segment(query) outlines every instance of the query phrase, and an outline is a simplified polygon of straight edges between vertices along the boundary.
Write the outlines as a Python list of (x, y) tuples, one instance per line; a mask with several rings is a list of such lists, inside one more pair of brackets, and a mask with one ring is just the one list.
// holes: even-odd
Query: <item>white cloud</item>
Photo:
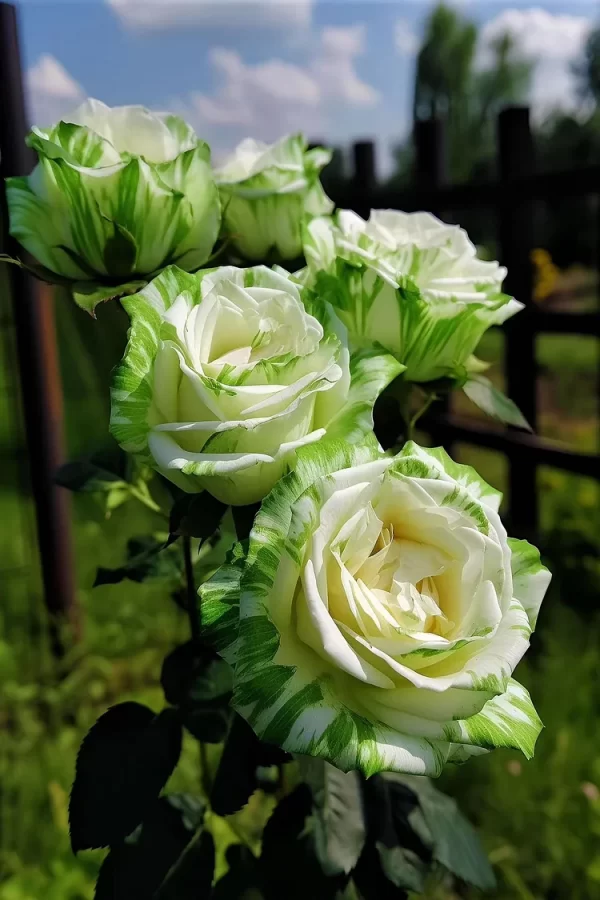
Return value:
[(532, 110), (536, 116), (542, 116), (553, 108), (572, 109), (576, 104), (576, 82), (571, 70), (571, 63), (580, 55), (587, 37), (593, 26), (592, 18), (561, 13), (553, 13), (537, 6), (524, 9), (511, 8), (505, 10), (484, 25), (480, 36), (479, 61), (482, 66), (489, 60), (491, 42), (508, 31), (514, 36), (517, 46), (525, 56), (535, 62), (531, 95)]
[(307, 27), (311, 21), (313, 0), (107, 0), (108, 4), (127, 27), (143, 30), (207, 26), (256, 27), (281, 27), (298, 28)]
[(52, 124), (71, 111), (85, 98), (85, 93), (82, 87), (73, 79), (62, 65), (56, 58), (48, 54), (43, 54), (27, 72), (25, 82), (29, 109), (32, 122), (44, 126)]
[(396, 21), (394, 35), (396, 48), (400, 54), (407, 56), (414, 56), (419, 49), (421, 40), (417, 34), (413, 31), (411, 23), (406, 19), (401, 18)]
[(223, 48), (212, 48), (209, 58), (220, 82), (212, 95), (198, 92), (191, 94), (180, 111), (193, 121), (201, 134), (206, 135), (212, 126), (237, 126), (263, 140), (273, 141), (285, 132), (301, 130), (313, 135), (326, 128), (328, 112), (333, 104), (343, 104), (350, 107), (371, 107), (379, 101), (379, 93), (360, 78), (355, 69), (355, 58), (365, 50), (365, 27), (359, 24), (343, 28), (322, 28), (309, 62), (303, 66), (275, 58), (256, 64), (247, 64), (236, 51)]

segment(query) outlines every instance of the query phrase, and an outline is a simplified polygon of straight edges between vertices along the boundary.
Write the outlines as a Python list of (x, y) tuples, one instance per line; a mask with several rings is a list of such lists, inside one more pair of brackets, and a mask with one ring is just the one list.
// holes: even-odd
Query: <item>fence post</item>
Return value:
[[(73, 562), (71, 548), (70, 510), (67, 492), (55, 486), (53, 480), (56, 469), (64, 460), (62, 436), (63, 409), (54, 324), (52, 289), (37, 282), (22, 270), (8, 265), (8, 279), (12, 296), (20, 382), (32, 492), (35, 504), (38, 539), (45, 603), (50, 616), (51, 637), (55, 651), (61, 653), (59, 626), (60, 620), (69, 622), (77, 636), (80, 624), (75, 596)], [(1, 248), (13, 255), (22, 255), (22, 250), (9, 238), (4, 177), (28, 174), (34, 158), (24, 143), (27, 129), (21, 69), (16, 10), (11, 4), (0, 2), (0, 187), (0, 208)]]
[[(534, 429), (536, 425), (536, 401), (537, 379), (535, 336), (532, 319), (533, 291), (532, 272), (530, 254), (534, 240), (534, 212), (532, 199), (524, 192), (518, 193), (510, 189), (510, 180), (532, 174), (534, 170), (534, 150), (528, 107), (509, 107), (500, 113), (498, 121), (498, 159), (501, 188), (498, 212), (500, 260), (508, 269), (504, 290), (525, 304), (526, 308), (505, 324), (505, 359), (507, 391)], [(508, 453), (510, 517), (512, 526), (525, 537), (535, 536), (538, 522), (537, 468), (535, 461), (522, 459), (517, 453)]]
[[(414, 121), (413, 140), (415, 155), (415, 179), (417, 187), (424, 190), (435, 190), (446, 185), (448, 179), (446, 134), (445, 121), (441, 119), (432, 118)], [(435, 427), (436, 415), (449, 414), (451, 402), (450, 396), (446, 395), (437, 402), (433, 408), (429, 432), (434, 445), (445, 443), (445, 449), (451, 454), (453, 450), (452, 443), (447, 437), (444, 442), (443, 432), (438, 432)], [(439, 215), (444, 211), (437, 207), (429, 211)]]
[(418, 189), (434, 189), (444, 186), (448, 181), (446, 136), (445, 121), (432, 118), (424, 120), (418, 120), (414, 122), (413, 139), (415, 154), (415, 178)]
[(354, 142), (353, 149), (354, 172), (353, 181), (354, 195), (356, 200), (355, 211), (364, 217), (368, 217), (372, 204), (372, 198), (376, 183), (375, 144), (371, 141)]

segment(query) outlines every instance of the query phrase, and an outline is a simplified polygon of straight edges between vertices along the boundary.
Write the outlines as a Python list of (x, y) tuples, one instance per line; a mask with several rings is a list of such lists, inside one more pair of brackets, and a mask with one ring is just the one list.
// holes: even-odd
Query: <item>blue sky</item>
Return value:
[[(182, 113), (211, 144), (219, 159), (247, 134), (270, 141), (286, 131), (305, 130), (309, 137), (343, 145), (362, 136), (378, 139), (380, 168), (389, 169), (391, 145), (406, 135), (409, 127), (414, 57), (426, 17), (433, 4), (427, 0), (242, 0), (74, 0), (58, 3), (53, 0), (20, 0), (21, 34), (32, 121), (47, 125), (67, 112), (86, 96), (94, 96), (111, 105), (139, 103), (158, 109), (171, 109)], [(570, 67), (600, 11), (600, 2), (492, 2), (488, 0), (462, 0), (453, 4), (480, 26), (479, 57), (484, 64), (485, 49), (494, 35), (510, 29), (526, 54), (537, 61), (531, 100), (539, 117), (556, 105), (567, 109), (577, 104)]]

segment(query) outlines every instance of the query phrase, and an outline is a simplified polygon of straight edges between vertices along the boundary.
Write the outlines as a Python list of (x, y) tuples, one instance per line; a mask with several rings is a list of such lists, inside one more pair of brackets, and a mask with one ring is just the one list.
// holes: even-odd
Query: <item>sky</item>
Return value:
[[(213, 148), (213, 156), (221, 161), (246, 135), (270, 142), (291, 131), (304, 131), (309, 139), (340, 146), (368, 137), (376, 140), (379, 172), (386, 175), (391, 165), (391, 148), (409, 134), (415, 57), (427, 16), (434, 4), (428, 0), (168, 0), (19, 0), (22, 52), (31, 122), (44, 126), (54, 123), (89, 95), (112, 105), (138, 103), (156, 109), (180, 113)], [(530, 99), (535, 116), (541, 117), (553, 108), (576, 109), (578, 102), (571, 67), (596, 21), (600, 22), (600, 0), (548, 0), (534, 4), (516, 0), (502, 3), (495, 0), (454, 0), (452, 4), (479, 26), (478, 59), (483, 66), (492, 38), (510, 29), (525, 55), (536, 61)]]

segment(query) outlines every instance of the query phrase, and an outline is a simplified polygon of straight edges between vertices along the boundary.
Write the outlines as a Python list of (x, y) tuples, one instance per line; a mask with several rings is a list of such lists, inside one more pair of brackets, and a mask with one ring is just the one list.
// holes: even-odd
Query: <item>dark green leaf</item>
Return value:
[(145, 818), (141, 827), (136, 829), (124, 842), (112, 848), (104, 861), (99, 874), (96, 886), (95, 900), (150, 900), (166, 878), (168, 873), (181, 857), (197, 829), (201, 826), (205, 808), (201, 800), (187, 795), (174, 794), (159, 798)]
[(495, 886), (495, 877), (479, 838), (474, 828), (462, 814), (454, 800), (436, 789), (427, 778), (416, 776), (393, 776), (388, 773), (385, 778), (401, 781), (416, 793), (420, 807), (432, 837), (434, 858), (457, 877), (483, 890), (492, 890)]
[(158, 541), (151, 537), (130, 538), (127, 545), (127, 562), (122, 566), (115, 569), (108, 569), (100, 566), (97, 571), (94, 587), (107, 584), (115, 584), (127, 579), (140, 583), (150, 578), (163, 579), (173, 579), (181, 575), (182, 563), (180, 554), (176, 550), (165, 546), (164, 541)]
[(206, 492), (199, 494), (185, 494), (176, 500), (171, 511), (169, 529), (171, 535), (183, 535), (199, 539), (203, 541), (212, 536), (217, 530), (228, 507)]
[(345, 887), (348, 879), (344, 876), (328, 877), (324, 873), (315, 852), (314, 842), (307, 826), (313, 811), (312, 794), (307, 784), (301, 784), (279, 803), (264, 829), (260, 862), (260, 870), (262, 891), (266, 900), (333, 900), (338, 892)]
[(214, 874), (215, 858), (215, 849), (212, 835), (206, 831), (201, 831), (191, 842), (156, 894), (156, 900), (207, 900), (211, 894), (211, 887)]
[(258, 788), (257, 773), (259, 767), (281, 764), (289, 760), (289, 756), (278, 748), (260, 741), (246, 721), (239, 714), (234, 714), (232, 725), (216, 774), (211, 795), (211, 806), (216, 814), (223, 816), (229, 815), (237, 811), (246, 804), (250, 796)]
[(67, 463), (60, 467), (55, 476), (55, 482), (61, 486), (77, 492), (88, 492), (109, 491), (113, 489), (118, 482), (127, 482), (131, 480), (132, 468), (131, 458), (115, 444), (87, 457)]
[(74, 852), (85, 849), (102, 847), (119, 843), (143, 821), (175, 767), (181, 753), (181, 726), (176, 711), (168, 709), (156, 716), (149, 708), (135, 702), (127, 702), (111, 708), (98, 720), (85, 737), (79, 751), (69, 810), (71, 841)]
[(366, 827), (361, 789), (360, 777), (357, 772), (345, 773), (323, 760), (307, 757), (300, 760), (301, 770), (312, 791), (314, 834), (316, 853), (326, 875), (348, 874), (356, 865), (363, 849), (366, 837)]
[(229, 702), (231, 697), (233, 682), (233, 673), (230, 666), (211, 649), (197, 642), (190, 641), (174, 650), (164, 661), (161, 676), (161, 682), (167, 702), (179, 707), (183, 723), (189, 732), (198, 740), (210, 743), (220, 743), (226, 736), (230, 718)]
[[(358, 889), (363, 900), (405, 900), (407, 892), (387, 877), (382, 868), (381, 859), (377, 846), (370, 841), (365, 848), (357, 866), (352, 874), (352, 878)], [(423, 888), (417, 888), (418, 892)]]
[(471, 374), (463, 387), (463, 391), (475, 405), (492, 417), (504, 423), (523, 429), (531, 431), (532, 429), (514, 402), (493, 385), (491, 381), (483, 375)]
[[(152, 811), (141, 826), (118, 847), (113, 849), (103, 865), (97, 887), (97, 900), (105, 896), (111, 900), (129, 900), (133, 897), (143, 900), (153, 897), (171, 869), (180, 859), (202, 823), (205, 809), (204, 803), (198, 798), (183, 794), (174, 794), (160, 798)], [(103, 882), (107, 883), (107, 875), (112, 876), (107, 887), (112, 888), (112, 893), (100, 894), (99, 889)]]
[(215, 884), (210, 900), (239, 900), (254, 890), (252, 897), (257, 896), (257, 892), (260, 886), (260, 873), (257, 860), (247, 848), (241, 845), (233, 844), (226, 850), (226, 857), (229, 868), (228, 872)]

